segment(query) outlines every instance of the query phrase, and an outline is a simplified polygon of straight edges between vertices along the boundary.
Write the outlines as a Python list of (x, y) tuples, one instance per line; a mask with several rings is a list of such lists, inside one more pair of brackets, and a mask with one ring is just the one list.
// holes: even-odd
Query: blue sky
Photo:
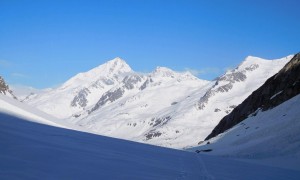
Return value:
[(224, 1), (160, 0), (131, 0), (91, 1), (33, 0), (0, 0), (0, 73), (11, 85), (19, 84), (42, 88), (57, 86), (76, 74), (90, 69), (118, 56), (124, 59), (135, 71), (146, 72), (152, 71), (156, 66), (165, 66), (178, 71), (192, 69), (201, 79), (212, 79), (223, 73), (225, 69), (236, 66), (248, 55), (253, 55), (269, 59), (278, 58), (299, 52), (300, 33), (299, 8), (300, 2), (296, 0), (272, 1), (267, 0), (251, 1), (242, 0), (236, 1), (228, 0)]

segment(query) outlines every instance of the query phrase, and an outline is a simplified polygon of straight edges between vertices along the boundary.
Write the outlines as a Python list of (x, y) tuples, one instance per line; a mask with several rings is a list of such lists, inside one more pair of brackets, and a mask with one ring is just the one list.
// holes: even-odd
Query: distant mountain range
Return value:
[(237, 67), (212, 81), (201, 80), (188, 72), (176, 72), (170, 69), (163, 67), (158, 67), (152, 72), (148, 74), (141, 74), (133, 71), (125, 61), (119, 58), (114, 59), (87, 72), (78, 74), (59, 87), (28, 96), (24, 102), (58, 118), (84, 128), (91, 132), (109, 136), (174, 148), (184, 148), (197, 145), (200, 140), (205, 138), (219, 122), (221, 118), (228, 114), (254, 91), (259, 87), (270, 77), (277, 73), (293, 56), (288, 56), (280, 59), (272, 60), (266, 60), (259, 58), (249, 56)]

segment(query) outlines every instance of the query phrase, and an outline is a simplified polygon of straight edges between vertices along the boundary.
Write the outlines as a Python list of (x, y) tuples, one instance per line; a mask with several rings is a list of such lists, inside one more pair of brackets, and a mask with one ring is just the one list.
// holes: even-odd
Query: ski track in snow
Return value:
[(206, 180), (213, 180), (215, 179), (208, 171), (203, 161), (199, 155), (195, 154), (196, 157), (195, 158), (197, 161), (200, 167), (201, 179)]

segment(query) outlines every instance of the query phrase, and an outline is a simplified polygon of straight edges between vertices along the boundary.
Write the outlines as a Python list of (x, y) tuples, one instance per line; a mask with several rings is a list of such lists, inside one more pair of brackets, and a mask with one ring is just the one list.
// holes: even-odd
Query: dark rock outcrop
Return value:
[(166, 117), (157, 118), (159, 117), (154, 118), (153, 117), (149, 123), (149, 125), (153, 127), (167, 125), (165, 124), (169, 123), (167, 122), (173, 118), (170, 116), (164, 116)]
[(123, 83), (125, 88), (129, 90), (134, 88), (136, 84), (142, 81), (142, 78), (138, 75), (129, 75), (131, 76), (127, 76), (123, 79), (122, 83)]
[(89, 112), (90, 113), (98, 109), (102, 106), (106, 104), (108, 102), (113, 102), (118, 99), (122, 97), (125, 91), (121, 88), (117, 88), (117, 89), (106, 92), (99, 100), (96, 104)]
[(124, 94), (126, 90), (130, 90), (136, 88), (137, 85), (141, 82), (142, 82), (142, 77), (137, 74), (131, 74), (133, 75), (129, 75), (125, 76), (123, 80), (122, 79), (122, 84), (117, 88), (110, 89), (110, 90), (103, 94), (96, 104), (92, 109), (88, 111), (89, 114), (97, 110), (104, 105), (109, 102), (113, 102), (123, 97), (123, 93)]
[(13, 93), (9, 88), (9, 87), (6, 83), (4, 79), (0, 76), (0, 94), (8, 95), (9, 93), (14, 99), (18, 99), (16, 97)]
[(153, 82), (152, 78), (147, 78), (147, 79), (142, 85), (139, 89), (141, 90), (145, 90), (143, 89), (147, 88), (148, 85)]
[(86, 107), (88, 102), (87, 97), (90, 92), (89, 89), (85, 88), (81, 90), (80, 90), (76, 96), (74, 98), (71, 103), (72, 108), (73, 107), (77, 107), (78, 106), (83, 108)]
[(0, 76), (0, 92), (1, 94), (5, 94), (9, 91), (9, 87), (8, 86), (5, 82), (3, 78)]
[(146, 141), (154, 138), (157, 137), (161, 136), (163, 134), (160, 132), (155, 130), (151, 130), (151, 131), (146, 134), (145, 133)]
[(204, 139), (207, 140), (218, 135), (219, 134), (224, 132), (244, 120), (250, 115), (255, 115), (255, 112), (259, 109), (263, 111), (273, 108), (299, 94), (300, 92), (300, 53), (298, 53), (276, 74), (270, 78), (259, 88), (255, 91), (246, 99), (229, 114), (223, 118), (210, 134)]

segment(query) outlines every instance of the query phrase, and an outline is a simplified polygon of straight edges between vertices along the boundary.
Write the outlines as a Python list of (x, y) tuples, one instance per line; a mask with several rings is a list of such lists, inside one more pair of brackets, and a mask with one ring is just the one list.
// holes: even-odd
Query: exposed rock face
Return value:
[(246, 80), (247, 77), (246, 74), (247, 71), (253, 71), (259, 67), (259, 65), (257, 64), (253, 64), (240, 71), (237, 69), (232, 70), (230, 73), (226, 73), (226, 74), (217, 79), (215, 85), (209, 90), (206, 93), (203, 97), (202, 96), (198, 102), (197, 107), (200, 110), (204, 109), (210, 98), (216, 94), (219, 93), (227, 92), (233, 88), (233, 84), (237, 82), (241, 82)]
[(163, 134), (161, 132), (154, 130), (152, 130), (145, 135), (147, 141), (148, 140), (149, 140), (153, 138), (161, 136)]
[(117, 89), (110, 91), (106, 92), (99, 100), (96, 104), (89, 112), (90, 113), (98, 109), (102, 106), (109, 102), (113, 102), (118, 99), (122, 97), (125, 91), (125, 90), (121, 88), (117, 88)]
[(260, 110), (264, 111), (274, 107), (292, 98), (300, 93), (300, 53), (298, 53), (276, 74), (270, 78), (259, 88), (255, 91), (242, 103), (238, 106), (228, 115), (224, 117), (211, 133), (205, 140), (207, 140), (218, 135), (231, 128), (251, 115), (255, 115), (256, 110)]
[(133, 89), (137, 83), (142, 81), (142, 78), (138, 75), (129, 75), (131, 76), (127, 76), (123, 79), (122, 83), (123, 83), (125, 88), (129, 90), (129, 89)]
[(9, 87), (8, 86), (5, 82), (3, 78), (0, 76), (0, 92), (1, 94), (5, 94), (9, 91)]
[(87, 101), (88, 103), (87, 97), (90, 92), (89, 89), (85, 88), (81, 90), (80, 90), (76, 96), (74, 98), (71, 103), (71, 106), (74, 107), (78, 106), (83, 108), (87, 106)]
[(157, 118), (152, 118), (150, 122), (149, 123), (150, 126), (154, 127), (158, 126), (162, 126), (168, 123), (168, 121), (172, 119), (170, 116), (165, 116), (167, 117)]
[(143, 84), (140, 88), (140, 90), (144, 90), (149, 84), (153, 82), (154, 81), (150, 78), (148, 78)]
[(125, 76), (120, 85), (121, 86), (112, 89), (103, 94), (99, 100), (96, 104), (89, 112), (90, 113), (98, 109), (102, 106), (109, 102), (113, 102), (117, 100), (122, 97), (126, 90), (130, 90), (136, 88), (141, 81), (142, 83), (142, 77), (137, 74), (133, 74)]
[(17, 99), (15, 95), (13, 93), (9, 88), (9, 87), (1, 76), (0, 77), (0, 94), (2, 94), (10, 96), (14, 98), (15, 99)]

